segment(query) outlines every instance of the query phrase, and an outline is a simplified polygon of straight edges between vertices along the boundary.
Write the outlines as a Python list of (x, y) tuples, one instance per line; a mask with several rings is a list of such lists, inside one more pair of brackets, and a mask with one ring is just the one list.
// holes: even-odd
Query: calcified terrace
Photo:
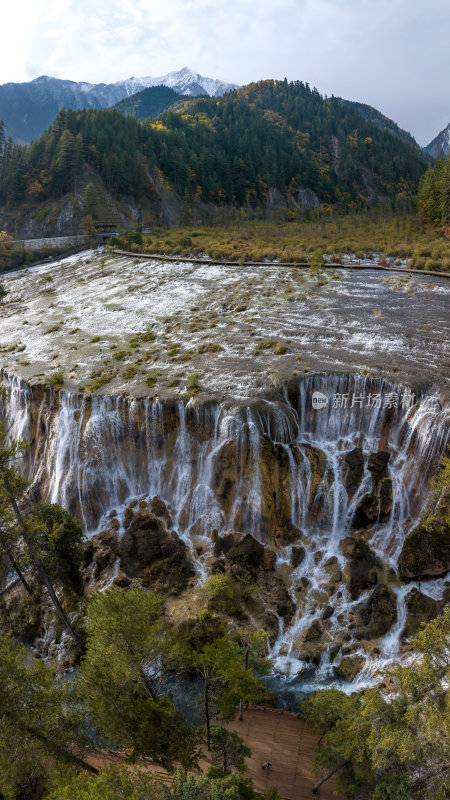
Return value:
[(266, 267), (239, 267), (142, 260), (89, 251), (61, 261), (10, 274), (2, 279), (7, 293), (0, 311), (1, 365), (31, 383), (56, 381), (58, 370), (64, 370), (64, 389), (106, 394), (123, 393), (151, 396), (185, 395), (201, 390), (217, 396), (243, 397), (276, 387), (293, 376), (319, 371), (360, 372), (404, 383), (434, 383), (447, 393), (450, 370), (449, 318), (450, 282), (443, 279), (362, 271), (340, 270), (328, 274), (328, 283), (322, 286), (308, 270), (270, 265)]

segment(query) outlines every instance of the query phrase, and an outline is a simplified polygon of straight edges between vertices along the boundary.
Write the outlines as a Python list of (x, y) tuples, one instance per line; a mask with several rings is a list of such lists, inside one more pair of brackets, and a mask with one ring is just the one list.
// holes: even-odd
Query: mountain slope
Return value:
[(141, 121), (150, 118), (154, 119), (181, 100), (185, 100), (189, 99), (187, 95), (180, 95), (173, 89), (166, 86), (154, 86), (145, 89), (120, 101), (113, 107), (124, 114), (132, 116)]
[(236, 86), (199, 75), (185, 67), (177, 72), (173, 72), (161, 77), (132, 78), (110, 84), (95, 84), (58, 79), (46, 76), (41, 76), (27, 83), (9, 83), (0, 85), (0, 117), (5, 123), (6, 135), (18, 142), (29, 142), (38, 137), (49, 127), (62, 108), (71, 108), (75, 110), (83, 108), (107, 108), (147, 87), (161, 85), (167, 86), (179, 94), (194, 96), (201, 94), (220, 96)]
[(392, 120), (370, 105), (358, 102), (341, 99), (343, 104), (354, 109), (365, 120), (372, 123), (381, 130), (385, 130), (396, 136), (403, 141), (415, 145), (418, 149), (419, 146), (412, 135), (408, 132), (402, 129)]
[(215, 98), (202, 97), (181, 102), (181, 111), (169, 109), (155, 121), (139, 122), (115, 109), (60, 112), (52, 127), (40, 138), (27, 147), (16, 146), (6, 141), (0, 161), (0, 210), (17, 208), (38, 209), (40, 203), (71, 194), (83, 213), (87, 213), (80, 188), (89, 182), (89, 175), (101, 178), (110, 196), (148, 211), (152, 219), (162, 210), (157, 205), (162, 191), (169, 191), (177, 211), (213, 204), (242, 208), (287, 205), (293, 208), (304, 207), (306, 195), (310, 206), (324, 203), (342, 208), (364, 207), (369, 203), (416, 192), (419, 179), (426, 167), (426, 159), (417, 147), (362, 119), (355, 110), (344, 105), (336, 98), (326, 99), (306, 85), (284, 81), (264, 81)]
[(423, 149), (426, 153), (435, 158), (442, 152), (446, 156), (450, 154), (450, 122), (439, 134)]

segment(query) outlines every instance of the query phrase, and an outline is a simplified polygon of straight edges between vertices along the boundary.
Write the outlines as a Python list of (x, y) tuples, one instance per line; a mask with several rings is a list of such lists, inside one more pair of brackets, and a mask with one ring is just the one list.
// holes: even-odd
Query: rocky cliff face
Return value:
[(403, 545), (399, 560), (400, 576), (405, 579), (418, 578), (427, 578), (445, 575), (450, 569), (450, 481), (450, 471), (447, 467), (443, 472), (447, 481), (442, 487), (434, 491), (426, 510), (419, 524), (408, 534)]
[[(397, 561), (407, 531), (419, 517), (430, 480), (449, 437), (449, 414), (435, 395), (422, 392), (410, 408), (382, 403), (369, 408), (357, 403), (345, 408), (333, 403), (316, 411), (310, 401), (315, 392), (328, 391), (334, 396), (374, 397), (387, 390), (399, 394), (399, 388), (356, 376), (331, 375), (306, 377), (285, 385), (281, 394), (238, 401), (154, 399), (70, 394), (28, 385), (3, 373), (2, 413), (10, 420), (12, 436), (32, 442), (25, 469), (41, 497), (62, 504), (81, 518), (91, 542), (87, 550), (88, 580), (125, 586), (137, 583), (173, 596), (188, 594), (211, 573), (223, 572), (240, 582), (245, 574), (257, 586), (258, 602), (252, 613), (255, 621), (268, 629), (278, 670), (299, 673), (309, 662), (331, 672), (345, 658), (357, 658), (365, 666), (370, 655), (387, 660), (397, 653), (405, 623), (407, 591), (398, 592)], [(424, 591), (442, 597), (440, 584)]]
[(441, 153), (446, 157), (450, 152), (450, 123), (423, 149), (427, 154), (435, 158)]

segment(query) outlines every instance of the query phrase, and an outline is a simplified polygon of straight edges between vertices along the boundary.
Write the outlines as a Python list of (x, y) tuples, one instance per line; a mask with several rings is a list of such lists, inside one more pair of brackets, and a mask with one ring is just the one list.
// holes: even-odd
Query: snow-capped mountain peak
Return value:
[(187, 67), (183, 67), (181, 70), (170, 72), (162, 76), (132, 77), (126, 81), (117, 82), (115, 85), (125, 87), (127, 97), (141, 90), (152, 86), (163, 85), (173, 89), (180, 94), (184, 94), (194, 96), (201, 94), (206, 94), (210, 96), (220, 96), (229, 91), (239, 87), (234, 84), (226, 83), (217, 79), (210, 78), (203, 76)]
[(84, 81), (79, 82), (64, 80), (42, 75), (29, 82), (19, 83), (9, 83), (0, 85), (0, 118), (4, 121), (7, 133), (17, 142), (26, 142), (38, 137), (53, 121), (61, 108), (105, 108), (114, 106), (122, 100), (152, 86), (163, 85), (174, 89), (177, 93), (193, 96), (204, 94), (212, 96), (220, 96), (238, 86), (201, 75), (184, 66), (181, 70), (172, 72), (160, 77), (134, 77), (109, 84), (103, 83), (95, 84)]

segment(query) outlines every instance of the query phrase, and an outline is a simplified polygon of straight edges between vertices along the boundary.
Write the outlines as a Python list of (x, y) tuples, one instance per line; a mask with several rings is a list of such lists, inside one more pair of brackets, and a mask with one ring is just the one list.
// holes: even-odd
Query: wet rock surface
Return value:
[(394, 592), (387, 586), (381, 584), (376, 587), (367, 600), (356, 607), (357, 626), (354, 631), (354, 635), (357, 640), (380, 638), (386, 634), (397, 619), (397, 604)]
[(362, 449), (363, 448), (357, 447), (345, 454), (343, 458), (345, 465), (343, 476), (343, 481), (349, 497), (352, 497), (360, 484), (364, 473), (364, 457)]
[(121, 568), (127, 577), (139, 579), (145, 587), (161, 592), (167, 592), (171, 594), (177, 594), (186, 588), (189, 580), (195, 574), (187, 554), (186, 546), (175, 533), (167, 531), (162, 520), (150, 511), (140, 510), (131, 519), (120, 542), (118, 550), (120, 558)]
[(402, 638), (409, 638), (420, 630), (422, 623), (425, 623), (436, 617), (438, 613), (438, 604), (436, 600), (424, 594), (414, 587), (413, 587), (406, 597), (405, 605), (407, 614), (405, 626), (401, 634)]
[(362, 538), (356, 537), (346, 537), (340, 544), (340, 548), (343, 554), (349, 559), (348, 570), (348, 582), (350, 594), (352, 599), (356, 599), (364, 591), (377, 583), (378, 577), (377, 569), (380, 565), (378, 560), (367, 543)]
[(299, 528), (292, 524), (292, 522), (288, 521), (281, 528), (279, 527), (275, 530), (275, 534), (274, 536), (276, 544), (280, 546), (284, 546), (296, 543), (297, 542), (302, 539), (303, 533)]
[(392, 481), (388, 471), (388, 465), (390, 458), (390, 452), (380, 451), (379, 452), (370, 454), (367, 465), (372, 477), (372, 487), (371, 492), (366, 494), (358, 503), (353, 519), (353, 526), (355, 529), (362, 528), (366, 528), (377, 522), (383, 523), (388, 521), (392, 508), (393, 494), (392, 485)]

